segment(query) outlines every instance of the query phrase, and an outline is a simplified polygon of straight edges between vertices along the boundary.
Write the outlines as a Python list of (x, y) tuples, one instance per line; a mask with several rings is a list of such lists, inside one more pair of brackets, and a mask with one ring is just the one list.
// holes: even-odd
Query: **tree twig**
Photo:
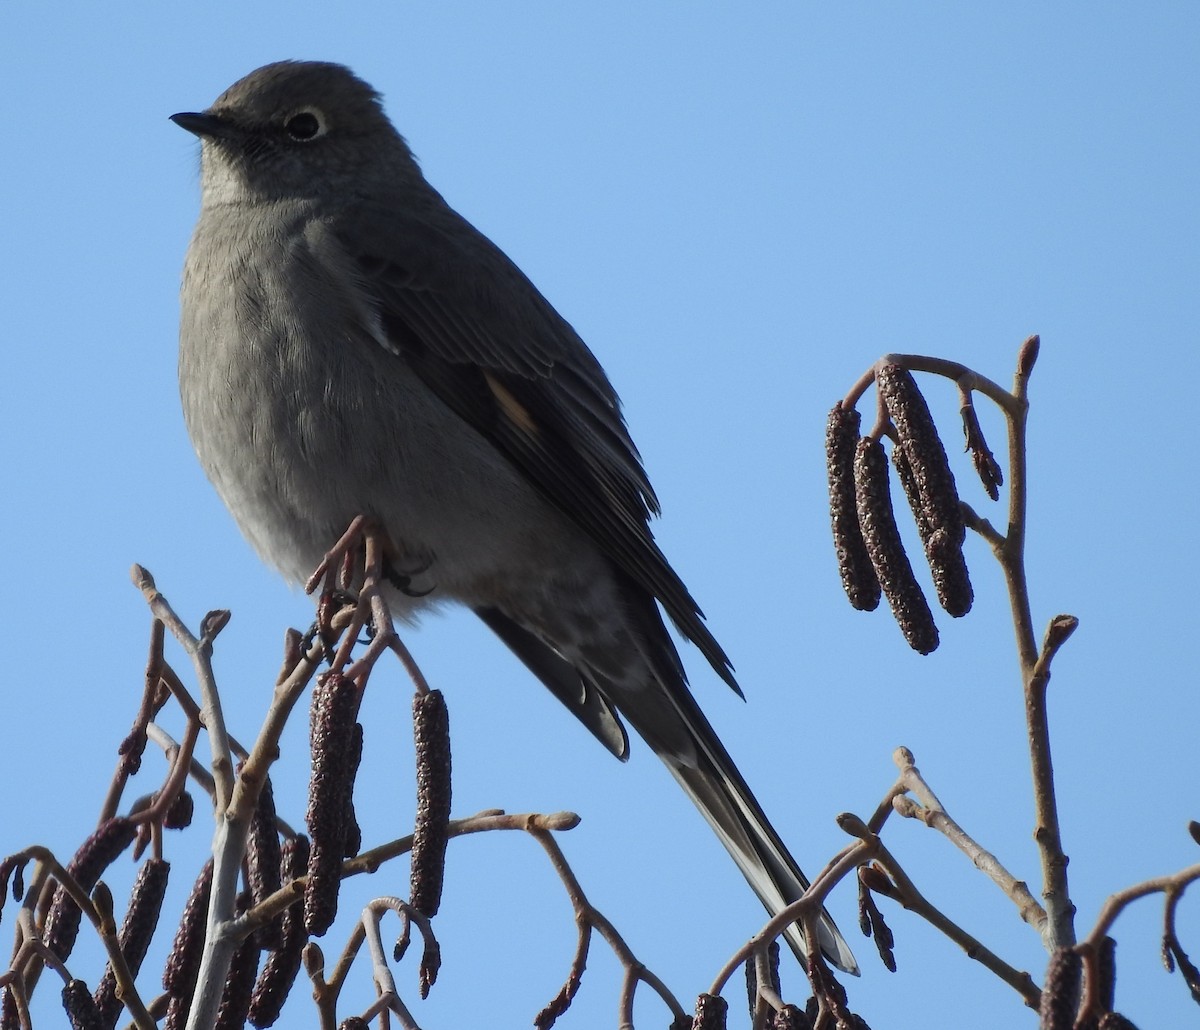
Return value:
[(893, 797), (892, 804), (897, 813), (908, 818), (918, 819), (944, 835), (970, 859), (974, 865), (992, 879), (1017, 906), (1022, 919), (1042, 933), (1047, 916), (1045, 911), (1031, 894), (1026, 883), (1013, 876), (992, 853), (980, 846), (946, 811), (915, 765), (914, 758), (910, 750), (902, 746), (893, 754), (900, 771), (900, 782), (919, 799), (920, 805), (902, 793)]

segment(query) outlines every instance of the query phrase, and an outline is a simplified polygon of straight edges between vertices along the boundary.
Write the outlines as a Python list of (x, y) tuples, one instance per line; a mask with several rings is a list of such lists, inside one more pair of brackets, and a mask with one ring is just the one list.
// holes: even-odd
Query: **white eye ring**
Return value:
[(290, 138), (298, 142), (306, 142), (316, 139), (325, 134), (327, 128), (324, 119), (318, 110), (306, 108), (295, 112), (288, 116), (284, 123), (284, 128)]

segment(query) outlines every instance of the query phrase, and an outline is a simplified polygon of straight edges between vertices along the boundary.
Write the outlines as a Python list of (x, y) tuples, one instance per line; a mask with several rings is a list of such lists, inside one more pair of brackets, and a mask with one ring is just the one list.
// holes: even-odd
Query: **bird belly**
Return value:
[(254, 255), (257, 278), (250, 278), (248, 258), (209, 268), (187, 266), (185, 275), (202, 277), (205, 289), (185, 292), (204, 301), (183, 307), (179, 374), (185, 421), (202, 465), (243, 532), (262, 557), (294, 582), (303, 582), (356, 515), (366, 515), (382, 522), (398, 551), (398, 572), (415, 573), (414, 588), (433, 588), (424, 604), (444, 599), (497, 605), (508, 590), (528, 596), (530, 576), (582, 583), (604, 574), (604, 564), (594, 544), (564, 515), (543, 498), (499, 451), (437, 398), (398, 355), (383, 349), (336, 300), (318, 289), (306, 296), (295, 296), (296, 274), (271, 276), (289, 258), (281, 250), (277, 264)]

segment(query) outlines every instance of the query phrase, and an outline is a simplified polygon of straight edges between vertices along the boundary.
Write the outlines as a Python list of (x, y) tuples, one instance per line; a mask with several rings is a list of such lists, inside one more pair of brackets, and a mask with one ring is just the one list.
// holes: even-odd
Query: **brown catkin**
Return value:
[(348, 833), (346, 802), (351, 793), (354, 773), (350, 760), (356, 732), (355, 727), (360, 695), (354, 680), (332, 672), (319, 682), (313, 692), (310, 729), (312, 767), (306, 820), (311, 841), (307, 883), (304, 900), (304, 921), (308, 933), (319, 937), (326, 932), (336, 916), (342, 864)]
[[(242, 940), (232, 956), (215, 1024), (213, 1030), (240, 1030), (245, 1025), (257, 973), (260, 953), (256, 935), (252, 933)], [(239, 897), (238, 911), (241, 915), (251, 907), (251, 899), (248, 892)]]
[(881, 588), (863, 539), (856, 503), (854, 473), (855, 449), (858, 441), (861, 418), (856, 409), (845, 409), (839, 401), (829, 414), (826, 432), (826, 453), (832, 529), (841, 581), (852, 606), (857, 610), (871, 611), (877, 607), (881, 596)]
[[(91, 893), (106, 868), (133, 842), (137, 828), (128, 818), (114, 817), (104, 822), (80, 847), (68, 865), (67, 870), (85, 893)], [(82, 912), (63, 887), (58, 885), (45, 924), (43, 939), (47, 947), (64, 963), (72, 951), (78, 933)]]
[(727, 1022), (728, 1003), (720, 995), (700, 994), (697, 1000), (693, 1022), (693, 1030), (726, 1030)]
[(162, 980), (164, 991), (181, 1002), (185, 1013), (195, 988), (205, 939), (207, 916), (212, 887), (213, 863), (210, 858), (205, 864), (195, 882), (185, 905), (164, 971)]
[(72, 979), (62, 989), (62, 1002), (69, 1019), (72, 1030), (102, 1030), (100, 1016), (90, 990), (85, 982), (79, 979)]
[(1094, 949), (1092, 962), (1087, 961), (1087, 952), (1082, 950), (1083, 966), (1083, 985), (1080, 996), (1090, 1000), (1089, 1009), (1077, 1019), (1072, 1030), (1099, 1030), (1101, 1017), (1113, 1009), (1115, 994), (1115, 939), (1106, 935)]
[[(302, 903), (296, 903), (287, 908), (281, 917), (281, 947), (268, 953), (255, 984), (248, 1017), (252, 1025), (260, 1029), (272, 1026), (278, 1018), (300, 968), (303, 949), (309, 938), (304, 926)], [(283, 844), (281, 862), (281, 881), (288, 884), (306, 873), (309, 859), (309, 843), (306, 837), (298, 836)]]
[[(131, 974), (136, 979), (157, 926), (169, 878), (170, 862), (153, 857), (146, 860), (140, 868), (130, 893), (130, 900), (117, 940)], [(124, 1006), (118, 997), (116, 977), (111, 965), (107, 965), (94, 997), (102, 1027), (114, 1028)]]
[(413, 697), (414, 733), (417, 770), (417, 810), (412, 849), (410, 881), (412, 906), (431, 918), (439, 909), (443, 883), (445, 855), (448, 841), (447, 827), (451, 805), (451, 761), (448, 713), (441, 691), (433, 690)]
[[(757, 1006), (760, 985), (758, 980), (756, 956), (751, 955), (743, 964), (749, 1011), (752, 1022)], [(764, 985), (777, 994), (780, 992), (780, 950), (778, 940), (773, 940), (768, 947), (767, 966), (768, 983)]]
[(10, 987), (0, 988), (1, 997), (0, 1002), (0, 1030), (20, 1030), (21, 1021), (18, 1006), (13, 991)]
[(177, 997), (171, 997), (168, 1003), (165, 1017), (162, 1025), (164, 1030), (185, 1030), (190, 1001)]
[(774, 1014), (771, 1025), (772, 1030), (812, 1030), (812, 1023), (805, 1012), (793, 1004), (788, 1004)]
[(1110, 1010), (1114, 1007), (1116, 975), (1116, 940), (1110, 936), (1105, 936), (1096, 948), (1095, 968), (1096, 982), (1095, 995), (1104, 1009)]
[[(265, 777), (248, 832), (246, 856), (247, 880), (252, 906), (258, 905), (280, 889), (281, 849), (276, 822), (276, 810), (270, 778)], [(256, 930), (257, 943), (262, 950), (278, 948), (281, 938), (281, 916), (277, 916)]]
[(1003, 471), (987, 443), (973, 403), (968, 399), (963, 405), (961, 411), (966, 449), (970, 453), (975, 470), (985, 491), (993, 502), (999, 499), (999, 487), (1004, 483)]
[(905, 369), (895, 364), (882, 366), (876, 373), (877, 387), (895, 427), (899, 442), (909, 460), (919, 492), (921, 506), (931, 531), (945, 530), (948, 538), (956, 544), (961, 544), (965, 537), (965, 523), (953, 475), (942, 444), (928, 407), (912, 375)]
[(184, 829), (191, 824), (194, 813), (194, 800), (190, 792), (182, 790), (169, 807), (164, 817), (163, 826), (168, 829)]
[(786, 1005), (777, 1012), (770, 1023), (772, 1030), (812, 1030), (812, 1022), (802, 1009), (792, 1005)]
[(914, 516), (941, 606), (954, 618), (968, 613), (973, 603), (973, 593), (962, 548), (965, 537), (965, 524), (954, 480), (945, 452), (926, 404), (910, 373), (896, 365), (887, 365), (877, 372), (877, 384), (897, 430), (899, 441), (892, 454), (892, 461)]
[(953, 544), (943, 530), (938, 530), (926, 541), (925, 551), (940, 605), (950, 615), (956, 619), (970, 612), (973, 602), (973, 591), (961, 543)]
[(903, 449), (897, 446), (893, 448), (891, 459), (913, 515), (923, 545), (933, 531), (925, 512), (920, 495), (919, 488), (911, 465)]
[(888, 478), (886, 453), (878, 441), (865, 438), (857, 445), (855, 459), (856, 500), (865, 544), (892, 612), (910, 646), (921, 653), (928, 654), (938, 646), (938, 634), (927, 602), (914, 576), (894, 519)]
[(1071, 947), (1064, 947), (1056, 950), (1050, 959), (1041, 996), (1040, 1011), (1040, 1030), (1072, 1030), (1079, 1004), (1082, 964), (1080, 955)]
[(956, 546), (948, 543), (946, 531), (932, 526), (922, 505), (919, 488), (909, 459), (903, 448), (898, 446), (892, 449), (892, 461), (914, 516), (941, 606), (955, 618), (968, 613), (973, 603), (973, 592), (961, 545)]

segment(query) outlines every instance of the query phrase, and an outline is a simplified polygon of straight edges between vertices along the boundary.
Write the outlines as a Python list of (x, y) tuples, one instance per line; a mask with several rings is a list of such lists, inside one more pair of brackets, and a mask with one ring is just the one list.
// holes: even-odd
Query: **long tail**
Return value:
[[(664, 763), (713, 829), (767, 910), (773, 914), (802, 897), (810, 883), (777, 833), (688, 688), (685, 671), (654, 599), (635, 588), (623, 592), (643, 655), (661, 689), (625, 691), (616, 704)], [(858, 967), (851, 950), (828, 913), (822, 910), (818, 926), (819, 945), (825, 957), (845, 973), (858, 974)], [(805, 962), (805, 940), (798, 924), (791, 924), (784, 934), (800, 962)]]
[[(554, 648), (495, 609), (477, 609), (477, 613), (600, 741), (622, 760), (628, 754), (617, 711), (627, 719), (660, 758), (712, 828), (769, 912), (775, 913), (801, 897), (810, 884), (780, 838), (687, 687), (682, 666), (652, 598), (639, 605), (636, 595), (629, 598), (642, 641), (641, 667), (651, 666), (654, 683), (620, 684), (589, 669), (584, 673)], [(840, 969), (857, 975), (858, 967), (851, 950), (827, 912), (821, 912), (818, 940), (825, 957)], [(801, 961), (805, 960), (805, 942), (798, 924), (785, 930), (786, 939)]]
[[(687, 718), (687, 730), (696, 743), (697, 760), (691, 760), (651, 744), (681, 787), (706, 819), (768, 911), (774, 914), (801, 897), (810, 883), (774, 829), (704, 716), (696, 709), (695, 717)], [(857, 975), (858, 967), (850, 948), (827, 912), (822, 911), (818, 926), (819, 943), (826, 958), (843, 971)], [(790, 925), (784, 935), (799, 959), (804, 962), (804, 938), (797, 923)], [(640, 730), (634, 713), (626, 712), (631, 722)]]

